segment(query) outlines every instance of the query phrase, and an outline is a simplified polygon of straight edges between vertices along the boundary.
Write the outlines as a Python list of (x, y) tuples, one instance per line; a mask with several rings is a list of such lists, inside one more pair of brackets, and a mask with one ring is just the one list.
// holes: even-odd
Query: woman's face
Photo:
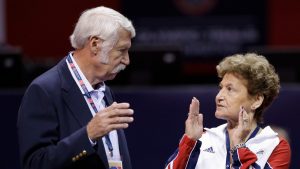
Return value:
[(243, 106), (245, 110), (246, 110), (249, 114), (251, 105), (254, 101), (253, 97), (250, 96), (246, 86), (248, 81), (238, 74), (230, 73), (226, 73), (220, 83), (220, 89), (217, 95), (215, 100), (216, 102), (216, 110), (215, 114), (216, 118), (221, 119), (234, 121), (238, 121), (238, 114), (240, 110), (241, 106)]

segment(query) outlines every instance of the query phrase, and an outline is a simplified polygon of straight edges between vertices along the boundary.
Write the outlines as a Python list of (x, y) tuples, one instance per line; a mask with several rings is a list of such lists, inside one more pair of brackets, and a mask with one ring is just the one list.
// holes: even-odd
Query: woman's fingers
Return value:
[(200, 103), (198, 99), (194, 97), (193, 98), (191, 102), (189, 110), (189, 114), (198, 115), (200, 110)]
[(188, 117), (185, 124), (186, 126), (185, 130), (185, 134), (190, 138), (194, 140), (195, 140), (199, 139), (202, 135), (203, 131), (203, 116), (199, 111), (200, 107), (199, 109), (200, 104), (199, 100), (194, 97), (191, 102), (189, 109)]

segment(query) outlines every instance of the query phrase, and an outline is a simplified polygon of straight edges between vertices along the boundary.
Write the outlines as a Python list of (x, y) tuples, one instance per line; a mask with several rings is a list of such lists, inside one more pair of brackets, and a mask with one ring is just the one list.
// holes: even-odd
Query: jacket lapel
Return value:
[[(131, 162), (127, 145), (126, 136), (125, 138), (124, 130), (120, 129), (118, 130), (117, 131), (118, 136), (119, 148), (120, 154), (124, 169), (131, 169)], [(105, 91), (105, 98), (104, 96), (105, 101), (108, 106), (112, 104), (114, 100), (112, 93), (112, 92), (108, 86)]]
[(79, 122), (81, 126), (85, 126), (91, 120), (92, 116), (90, 112), (90, 110), (83, 96), (72, 76), (67, 66), (65, 59), (61, 59), (63, 60), (59, 63), (59, 70), (61, 75), (62, 83), (61, 87), (63, 91), (62, 93), (64, 101), (65, 101), (67, 106), (71, 111), (74, 115), (78, 122)]
[[(108, 159), (107, 158), (104, 146), (102, 139), (103, 138), (99, 139), (98, 144), (98, 148), (97, 152), (101, 159), (103, 159), (104, 163), (106, 168), (109, 169)], [(107, 106), (108, 104), (108, 106), (112, 104), (112, 100), (111, 95), (108, 91), (109, 89), (107, 88), (104, 93), (104, 99)]]
[(131, 162), (128, 149), (127, 144), (127, 143), (124, 132), (123, 130), (117, 130), (119, 143), (119, 149), (123, 165), (123, 168), (126, 169), (131, 169)]
[(110, 106), (113, 102), (114, 100), (112, 96), (110, 88), (107, 86), (106, 85), (106, 89), (104, 93), (104, 99), (107, 106)]

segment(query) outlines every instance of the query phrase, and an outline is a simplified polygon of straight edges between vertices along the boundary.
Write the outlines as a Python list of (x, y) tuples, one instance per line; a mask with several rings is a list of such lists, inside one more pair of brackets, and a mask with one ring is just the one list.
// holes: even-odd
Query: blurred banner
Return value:
[[(134, 42), (136, 46), (160, 47), (165, 45), (170, 46), (176, 46), (180, 48), (184, 56), (188, 58), (193, 58), (222, 57), (229, 54), (245, 51), (254, 46), (260, 46), (265, 44), (265, 20), (266, 14), (265, 10), (266, 6), (265, 1), (257, 0), (246, 1), (232, 0), (170, 0), (162, 2), (156, 0), (152, 1), (143, 2), (136, 0), (124, 0), (123, 11), (133, 19), (138, 32)], [(134, 4), (140, 7), (137, 10), (134, 6)]]
[(186, 18), (182, 17), (174, 17), (170, 18), (166, 17), (154, 18), (141, 18), (136, 20), (135, 24), (137, 27), (138, 32), (135, 41), (135, 46), (146, 46), (153, 49), (155, 47), (160, 48), (164, 46), (176, 46), (181, 50), (185, 57), (222, 57), (222, 56), (238, 52), (244, 51), (252, 46), (258, 46), (263, 44), (263, 34), (259, 27), (259, 22), (252, 16), (212, 16), (203, 18), (199, 17)]

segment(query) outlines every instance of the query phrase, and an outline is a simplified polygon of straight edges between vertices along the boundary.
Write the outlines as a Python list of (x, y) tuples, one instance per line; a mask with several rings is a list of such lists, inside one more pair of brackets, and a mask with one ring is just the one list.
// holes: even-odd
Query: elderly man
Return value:
[(116, 103), (111, 93), (110, 88), (105, 85), (105, 81), (114, 79), (116, 75), (130, 63), (128, 51), (131, 46), (131, 40), (135, 35), (135, 30), (131, 22), (125, 17), (116, 11), (112, 9), (104, 7), (98, 7), (84, 11), (78, 21), (73, 33), (70, 37), (71, 43), (75, 50), (71, 52), (54, 67), (34, 80), (27, 89), (19, 110), (18, 125), (18, 131), (22, 168), (31, 169), (101, 169), (116, 168), (131, 169), (131, 164), (125, 136), (123, 131), (133, 120), (133, 111), (130, 107), (129, 103)]

